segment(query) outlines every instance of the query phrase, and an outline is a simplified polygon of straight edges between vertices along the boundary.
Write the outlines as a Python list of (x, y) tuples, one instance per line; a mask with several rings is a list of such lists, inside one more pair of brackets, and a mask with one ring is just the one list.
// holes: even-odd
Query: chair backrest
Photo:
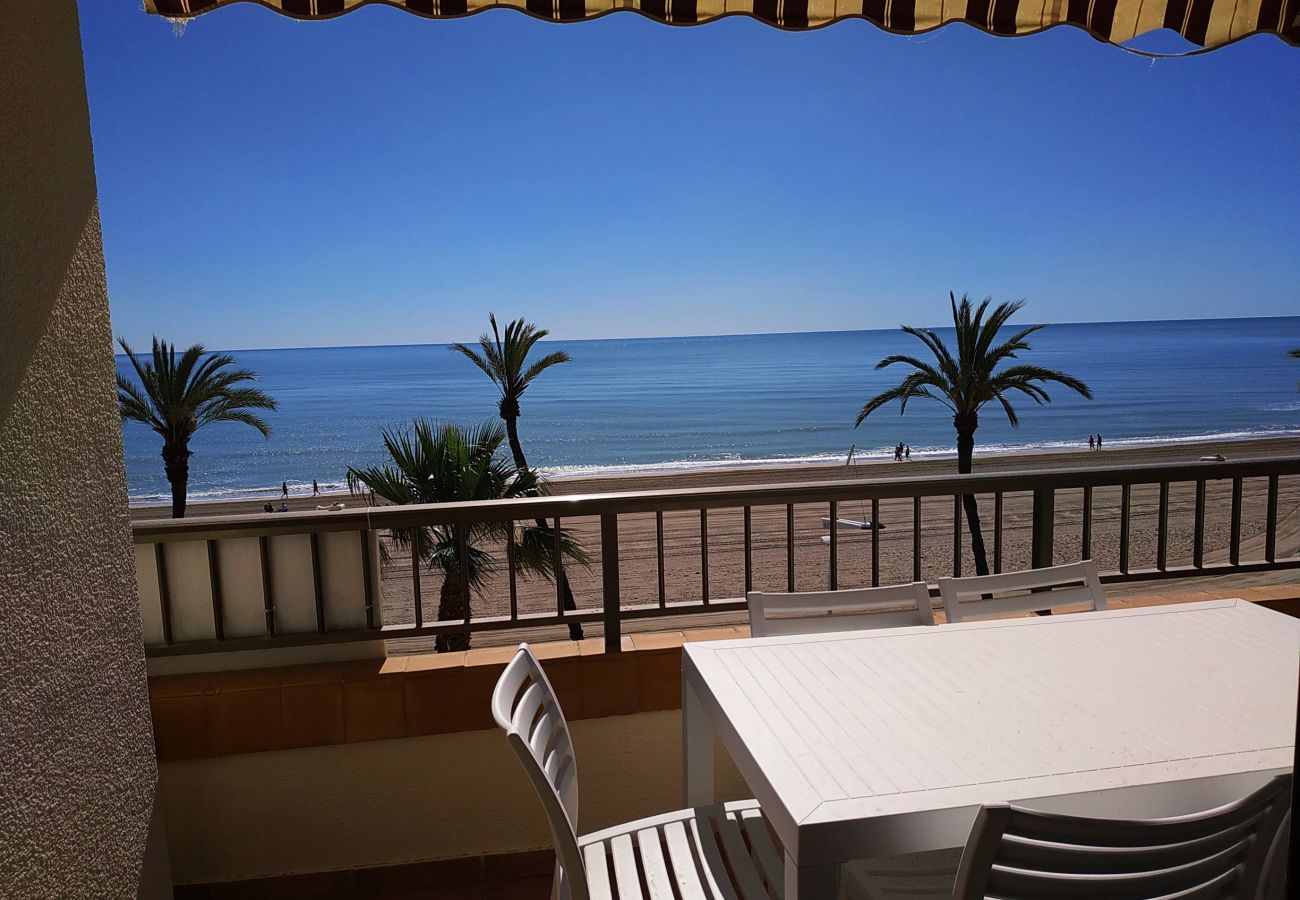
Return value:
[[(1103, 610), (1107, 607), (1095, 564), (1091, 559), (1077, 563), (994, 575), (939, 579), (939, 586), (947, 621), (958, 622), (1060, 607), (1085, 605), (1094, 610)], [(1012, 596), (997, 596), (1010, 592)]]
[(558, 896), (563, 900), (588, 900), (585, 870), (577, 841), (578, 787), (575, 755), (567, 723), (554, 692), (536, 657), (525, 642), (518, 650), (497, 681), (491, 700), (493, 717), (521, 762), (543, 806), (554, 841), (557, 857)]
[(747, 593), (751, 633), (755, 637), (924, 625), (934, 624), (928, 587), (923, 581), (910, 584), (875, 588), (797, 593), (769, 593), (753, 591)]
[(1035, 812), (1007, 805), (987, 806), (980, 811), (960, 862), (953, 897), (962, 900), (991, 896), (1011, 900), (1050, 897), (1122, 900), (1159, 897), (1198, 898), (1256, 898), (1274, 837), (1289, 807), (1292, 775), (1282, 775), (1245, 798), (1213, 810), (1175, 818), (1143, 820), (1112, 820)]

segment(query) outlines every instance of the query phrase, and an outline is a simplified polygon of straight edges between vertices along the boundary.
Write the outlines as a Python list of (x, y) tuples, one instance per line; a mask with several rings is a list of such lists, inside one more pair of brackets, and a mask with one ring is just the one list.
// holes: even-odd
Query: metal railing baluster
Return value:
[(363, 595), (365, 607), (366, 629), (372, 629), (376, 627), (375, 622), (374, 593), (372, 583), (372, 562), (369, 533), (365, 531), (358, 531), (362, 565)]
[(1130, 526), (1131, 508), (1131, 485), (1126, 483), (1121, 487), (1121, 509), (1119, 547), (1119, 571), (1128, 575), (1129, 567)]
[(326, 630), (326, 621), (321, 573), (319, 543), (319, 532), (310, 532), (309, 539), (311, 565), (317, 632), (323, 634)]
[(1276, 561), (1276, 549), (1278, 513), (1279, 479), (1278, 475), (1270, 475), (1268, 481), (1265, 531), (1265, 562), (1272, 563)]
[(871, 534), (872, 572), (871, 583), (873, 587), (880, 586), (879, 547), (879, 499), (873, 497), (871, 507)]
[(1003, 492), (995, 492), (994, 519), (994, 533), (993, 574), (1001, 573), (1003, 532)]
[(921, 497), (917, 496), (913, 498), (913, 538), (912, 545), (913, 567), (913, 581), (920, 581), (922, 577), (921, 528)]
[(277, 633), (277, 629), (269, 547), (269, 539), (265, 534), (258, 537), (259, 549), (259, 561), (262, 584), (265, 627), (268, 636), (275, 637)]
[(1054, 488), (1040, 488), (1033, 492), (1032, 509), (1031, 568), (1045, 568), (1053, 565), (1054, 556), (1055, 492)]
[(1243, 480), (1239, 477), (1233, 478), (1231, 501), (1229, 560), (1232, 565), (1238, 565), (1240, 560), (1240, 550), (1242, 523)]
[(709, 586), (709, 566), (707, 508), (700, 508), (701, 570), (702, 603), (709, 606), (710, 597)]
[(787, 504), (786, 509), (787, 566), (787, 589), (790, 593), (795, 591), (794, 519), (794, 504)]
[(1081, 559), (1092, 559), (1092, 524), (1093, 490), (1092, 486), (1085, 486), (1083, 494), (1082, 527), (1081, 540)]
[(556, 612), (559, 617), (564, 617), (564, 605), (563, 588), (565, 583), (562, 547), (562, 529), (560, 516), (556, 516), (554, 520), (553, 547), (553, 562), (555, 586)]
[(1156, 566), (1159, 571), (1165, 571), (1167, 566), (1168, 522), (1169, 498), (1169, 481), (1161, 481), (1159, 488), (1158, 516), (1157, 531), (1157, 555)]
[(518, 609), (517, 560), (515, 525), (515, 520), (507, 520), (506, 545), (508, 588), (510, 615), (512, 621), (518, 620), (519, 613)]
[(752, 510), (751, 506), (744, 506), (743, 511), (744, 553), (744, 590), (746, 594), (752, 590)]
[(829, 508), (830, 525), (829, 534), (829, 550), (828, 590), (836, 590), (838, 585), (838, 505), (837, 501), (829, 501)]
[(454, 532), (457, 545), (458, 567), (459, 571), (458, 575), (464, 606), (463, 622), (467, 625), (472, 621), (472, 588), (469, 571), (468, 526), (464, 524), (456, 524)]
[(164, 644), (169, 645), (173, 644), (172, 615), (169, 583), (164, 543), (160, 541), (154, 544), (155, 561), (160, 603), (160, 614)]
[(600, 516), (603, 621), (604, 629), (604, 648), (606, 653), (616, 653), (621, 651), (621, 614), (618, 518), (616, 513), (605, 513)]
[(211, 595), (211, 604), (215, 638), (222, 642), (225, 638), (224, 629), (224, 611), (220, 570), (219, 551), (215, 540), (207, 540), (209, 579)]
[(962, 498), (961, 494), (954, 494), (953, 502), (953, 577), (961, 577), (962, 571), (961, 522), (962, 512)]
[(1196, 488), (1194, 518), (1193, 553), (1193, 566), (1198, 569), (1203, 568), (1205, 524), (1206, 482), (1204, 478), (1196, 480)]
[(666, 586), (664, 540), (664, 520), (663, 511), (659, 509), (656, 513), (656, 532), (658, 591), (658, 604), (661, 609), (666, 607)]
[(424, 622), (423, 615), (422, 592), (420, 566), (420, 553), (422, 541), (422, 529), (416, 528), (412, 530), (411, 545), (411, 554), (413, 598), (415, 621), (415, 627), (422, 627)]

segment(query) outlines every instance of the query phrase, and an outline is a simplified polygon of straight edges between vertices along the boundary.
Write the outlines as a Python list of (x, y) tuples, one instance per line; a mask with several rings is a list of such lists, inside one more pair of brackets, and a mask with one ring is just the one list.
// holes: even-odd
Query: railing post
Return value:
[(1036, 489), (1033, 494), (1032, 511), (1032, 529), (1031, 568), (1044, 568), (1053, 566), (1054, 515), (1054, 489)]
[(603, 513), (600, 517), (604, 640), (606, 653), (618, 653), (621, 649), (620, 588), (618, 521), (616, 513)]
[[(1046, 568), (1053, 566), (1054, 556), (1053, 546), (1054, 534), (1054, 489), (1037, 489), (1033, 492), (1032, 509), (1032, 519), (1031, 568)], [(1050, 609), (1036, 610), (1036, 616), (1052, 615)], [(1044, 589), (1034, 589), (1030, 592), (1040, 592)]]

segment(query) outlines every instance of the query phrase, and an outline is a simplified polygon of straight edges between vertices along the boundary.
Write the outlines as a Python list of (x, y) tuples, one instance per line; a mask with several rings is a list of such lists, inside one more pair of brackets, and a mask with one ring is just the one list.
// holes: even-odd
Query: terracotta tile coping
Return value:
[[(490, 647), (454, 653), (421, 655), (276, 668), (153, 677), (149, 685), (157, 754), (166, 761), (477, 730), (490, 728), (489, 696), (496, 680), (513, 653), (512, 647)], [(747, 625), (637, 634), (623, 637), (623, 653), (605, 655), (601, 639), (534, 643), (568, 717), (574, 720), (680, 708), (680, 648), (684, 642), (747, 637)], [(1300, 616), (1300, 583), (1219, 591), (1118, 598), (1113, 605), (1118, 608), (1236, 596)]]

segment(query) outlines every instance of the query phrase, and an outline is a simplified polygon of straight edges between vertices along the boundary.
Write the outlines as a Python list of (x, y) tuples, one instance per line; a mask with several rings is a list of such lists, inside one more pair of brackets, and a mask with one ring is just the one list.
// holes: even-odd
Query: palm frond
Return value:
[(949, 293), (950, 311), (955, 331), (955, 355), (933, 329), (903, 326), (901, 331), (921, 341), (934, 357), (934, 364), (909, 354), (892, 354), (880, 360), (875, 369), (904, 364), (912, 370), (900, 384), (869, 399), (854, 421), (857, 427), (872, 413), (897, 399), (902, 414), (910, 400), (917, 397), (939, 400), (955, 414), (977, 423), (977, 413), (985, 403), (997, 400), (1013, 427), (1019, 425), (1019, 417), (1008, 395), (1018, 392), (1039, 404), (1051, 402), (1044, 384), (1059, 384), (1091, 400), (1092, 392), (1082, 381), (1057, 370), (1017, 363), (998, 370), (999, 365), (1030, 349), (1028, 338), (1045, 326), (1040, 324), (1022, 328), (999, 343), (999, 334), (1013, 316), (1024, 307), (1023, 299), (995, 304), (989, 297), (974, 305), (966, 293), (959, 300), (953, 291)]
[(456, 341), (450, 345), (449, 349), (462, 355), (468, 359), (496, 384), (496, 371), (490, 364), (485, 354), (478, 352), (464, 344)]
[(564, 351), (553, 351), (532, 364), (523, 375), (521, 391), (533, 380), (545, 370), (559, 364), (571, 361), (569, 354)]
[[(1013, 386), (1035, 382), (1055, 383), (1074, 391), (1090, 401), (1093, 397), (1091, 389), (1081, 380), (1057, 370), (1028, 364), (1019, 364), (1002, 370), (997, 374), (995, 381)], [(1050, 400), (1044, 391), (1044, 402)], [(1035, 386), (1041, 391), (1041, 387)]]

